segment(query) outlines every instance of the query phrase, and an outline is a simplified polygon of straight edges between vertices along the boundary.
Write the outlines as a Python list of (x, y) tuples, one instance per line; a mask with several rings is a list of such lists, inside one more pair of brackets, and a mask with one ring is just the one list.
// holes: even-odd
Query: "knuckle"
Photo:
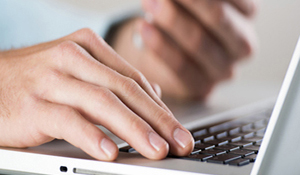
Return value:
[(131, 75), (130, 77), (134, 80), (136, 80), (134, 81), (141, 85), (147, 84), (147, 80), (145, 76), (139, 71), (135, 70)]
[(65, 63), (66, 65), (68, 61), (66, 62), (62, 61), (65, 60), (74, 61), (74, 60), (79, 64), (85, 61), (86, 61), (87, 58), (89, 58), (88, 52), (76, 43), (72, 41), (68, 40), (66, 41), (65, 41), (56, 46), (56, 50), (55, 50), (59, 55), (54, 57), (56, 65), (59, 65), (61, 69), (64, 65)]
[(176, 122), (170, 113), (166, 112), (162, 110), (159, 110), (155, 113), (154, 118), (155, 116), (155, 121), (157, 126), (162, 125), (162, 124), (168, 127), (172, 127), (173, 129), (173, 127), (178, 125), (178, 122)]
[(103, 103), (112, 104), (115, 102), (115, 98), (116, 99), (114, 94), (108, 89), (106, 88), (100, 87), (95, 89), (93, 94), (95, 94), (92, 96), (97, 97), (98, 101), (99, 99), (100, 101), (101, 102), (96, 104), (103, 105)]
[(136, 81), (132, 80), (134, 79), (128, 78), (127, 77), (123, 79), (121, 83), (121, 86), (124, 91), (125, 94), (130, 95), (138, 91), (139, 87), (139, 86)]
[(103, 43), (102, 44), (106, 42), (96, 33), (96, 32), (89, 28), (85, 28), (81, 29), (74, 33), (75, 36), (80, 40), (84, 40), (90, 42), (94, 43), (92, 42), (96, 41), (102, 41), (99, 43)]
[(78, 45), (74, 42), (70, 40), (65, 40), (67, 41), (64, 41), (59, 44), (55, 47), (58, 51), (58, 53), (60, 53), (65, 54), (71, 52), (69, 51), (73, 52), (71, 51), (76, 50), (78, 49)]
[(129, 125), (130, 126), (130, 130), (135, 133), (145, 134), (146, 133), (152, 130), (150, 126), (148, 124), (141, 120), (141, 118), (135, 117), (133, 118), (131, 118)]
[(80, 46), (74, 42), (70, 40), (66, 40), (57, 45), (53, 48), (52, 53), (54, 52), (56, 54), (51, 57), (54, 62), (56, 63), (57, 61), (61, 62), (62, 58), (66, 59), (67, 58), (73, 58), (73, 56), (70, 57), (70, 55), (73, 55), (79, 53), (79, 50)]
[(143, 127), (142, 126), (141, 121), (137, 118), (133, 118), (135, 119), (131, 119), (130, 123), (130, 127), (134, 132), (138, 131), (138, 132), (142, 130)]
[(81, 29), (75, 32), (74, 34), (76, 35), (88, 37), (93, 37), (98, 36), (92, 29), (88, 28), (85, 28)]

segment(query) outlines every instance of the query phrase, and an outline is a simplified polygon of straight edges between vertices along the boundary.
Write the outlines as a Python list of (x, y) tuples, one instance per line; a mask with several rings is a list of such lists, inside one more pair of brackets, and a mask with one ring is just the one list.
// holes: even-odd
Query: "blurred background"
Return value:
[[(269, 97), (276, 96), (279, 90), (300, 33), (300, 0), (261, 0), (260, 4), (259, 13), (256, 20), (257, 31), (259, 42), (259, 49), (253, 58), (242, 62), (238, 67), (236, 75), (234, 79), (219, 86), (213, 95), (212, 100), (225, 100), (221, 98), (227, 98), (230, 93), (232, 98), (238, 98), (242, 101), (241, 96), (246, 90), (248, 94), (253, 94), (257, 100)], [(140, 6), (140, 0), (91, 0), (87, 1), (75, 0), (63, 0), (64, 2), (77, 8), (85, 9), (89, 11), (94, 11), (95, 13), (115, 11), (130, 6)]]
[[(300, 0), (258, 0), (260, 3), (259, 13), (256, 20), (256, 25), (259, 43), (259, 49), (252, 59), (249, 59), (241, 63), (238, 67), (235, 78), (218, 86), (210, 99), (213, 103), (228, 101), (236, 101), (236, 104), (246, 103), (270, 97), (276, 97), (279, 90), (300, 33)], [(46, 0), (49, 4), (54, 5), (57, 9), (65, 11), (69, 10), (73, 13), (77, 13), (78, 18), (85, 15), (93, 16), (93, 21), (102, 21), (97, 19), (98, 16), (108, 15), (126, 9), (138, 8), (140, 5), (140, 0), (55, 0)], [(85, 14), (81, 12), (87, 12)], [(83, 25), (85, 25), (83, 20)]]
[[(296, 43), (300, 34), (300, 0), (259, 0), (260, 4), (259, 13), (256, 20), (256, 24), (260, 47), (258, 53), (254, 56), (255, 58), (247, 61), (240, 67), (237, 79), (244, 78), (255, 80), (269, 81), (281, 84), (283, 78), (292, 54)], [(140, 0), (90, 0), (86, 1), (78, 0), (59, 0), (60, 2), (64, 2), (74, 7), (93, 11), (96, 13), (117, 11), (124, 8), (140, 5)]]

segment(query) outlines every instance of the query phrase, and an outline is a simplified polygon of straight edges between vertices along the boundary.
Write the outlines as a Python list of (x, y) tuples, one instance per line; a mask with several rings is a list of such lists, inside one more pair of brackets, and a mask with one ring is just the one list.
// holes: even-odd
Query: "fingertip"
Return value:
[(102, 150), (105, 154), (106, 156), (105, 160), (110, 161), (112, 161), (116, 159), (118, 155), (118, 148), (115, 143), (110, 140), (111, 139), (103, 138), (101, 141), (100, 146)]
[(149, 140), (150, 144), (155, 151), (152, 153), (155, 153), (151, 155), (147, 158), (149, 158), (153, 160), (158, 160), (162, 159), (166, 157), (169, 151), (169, 146), (167, 142), (157, 134), (153, 132), (150, 132), (149, 136)]
[(185, 129), (179, 128), (178, 128), (174, 130), (173, 137), (176, 143), (173, 148), (172, 147), (171, 153), (178, 156), (185, 156), (189, 155), (192, 151), (194, 147), (194, 140), (190, 132)]

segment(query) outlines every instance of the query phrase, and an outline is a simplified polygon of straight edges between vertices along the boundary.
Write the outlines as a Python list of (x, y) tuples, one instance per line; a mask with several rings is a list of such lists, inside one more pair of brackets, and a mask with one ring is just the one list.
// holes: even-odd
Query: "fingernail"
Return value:
[(150, 143), (155, 150), (159, 151), (164, 147), (167, 145), (166, 141), (162, 139), (162, 138), (155, 133), (151, 132), (149, 135), (149, 139)]
[(158, 0), (147, 0), (147, 6), (151, 13), (153, 13), (157, 12), (157, 11), (159, 7), (159, 5)]
[(179, 128), (178, 128), (176, 129), (175, 130), (173, 136), (176, 142), (183, 148), (185, 148), (192, 140), (192, 139), (189, 133), (186, 132)]
[(101, 143), (101, 147), (102, 149), (109, 158), (111, 158), (116, 151), (115, 144), (111, 141), (105, 138), (103, 139), (102, 139)]

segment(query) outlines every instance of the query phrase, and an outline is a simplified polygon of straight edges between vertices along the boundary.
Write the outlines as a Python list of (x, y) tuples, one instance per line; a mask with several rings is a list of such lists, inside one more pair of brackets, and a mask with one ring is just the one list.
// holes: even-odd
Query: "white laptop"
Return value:
[[(195, 139), (195, 148), (191, 155), (184, 157), (177, 157), (170, 155), (164, 160), (157, 161), (149, 160), (143, 157), (128, 145), (114, 137), (113, 139), (119, 143), (120, 153), (116, 161), (112, 162), (105, 162), (96, 160), (92, 158), (79, 149), (62, 140), (58, 140), (36, 147), (25, 149), (0, 148), (0, 173), (11, 174), (58, 174), (65, 175), (69, 174), (106, 175), (176, 175), (203, 174), (238, 175), (249, 174), (254, 175), (258, 174), (265, 175), (300, 174), (300, 168), (298, 161), (300, 157), (300, 44), (299, 40), (289, 67), (273, 111), (274, 102), (267, 101), (223, 112), (210, 115), (204, 111), (192, 116), (184, 116), (183, 124), (190, 130)], [(190, 106), (191, 110), (202, 111), (196, 106)]]

